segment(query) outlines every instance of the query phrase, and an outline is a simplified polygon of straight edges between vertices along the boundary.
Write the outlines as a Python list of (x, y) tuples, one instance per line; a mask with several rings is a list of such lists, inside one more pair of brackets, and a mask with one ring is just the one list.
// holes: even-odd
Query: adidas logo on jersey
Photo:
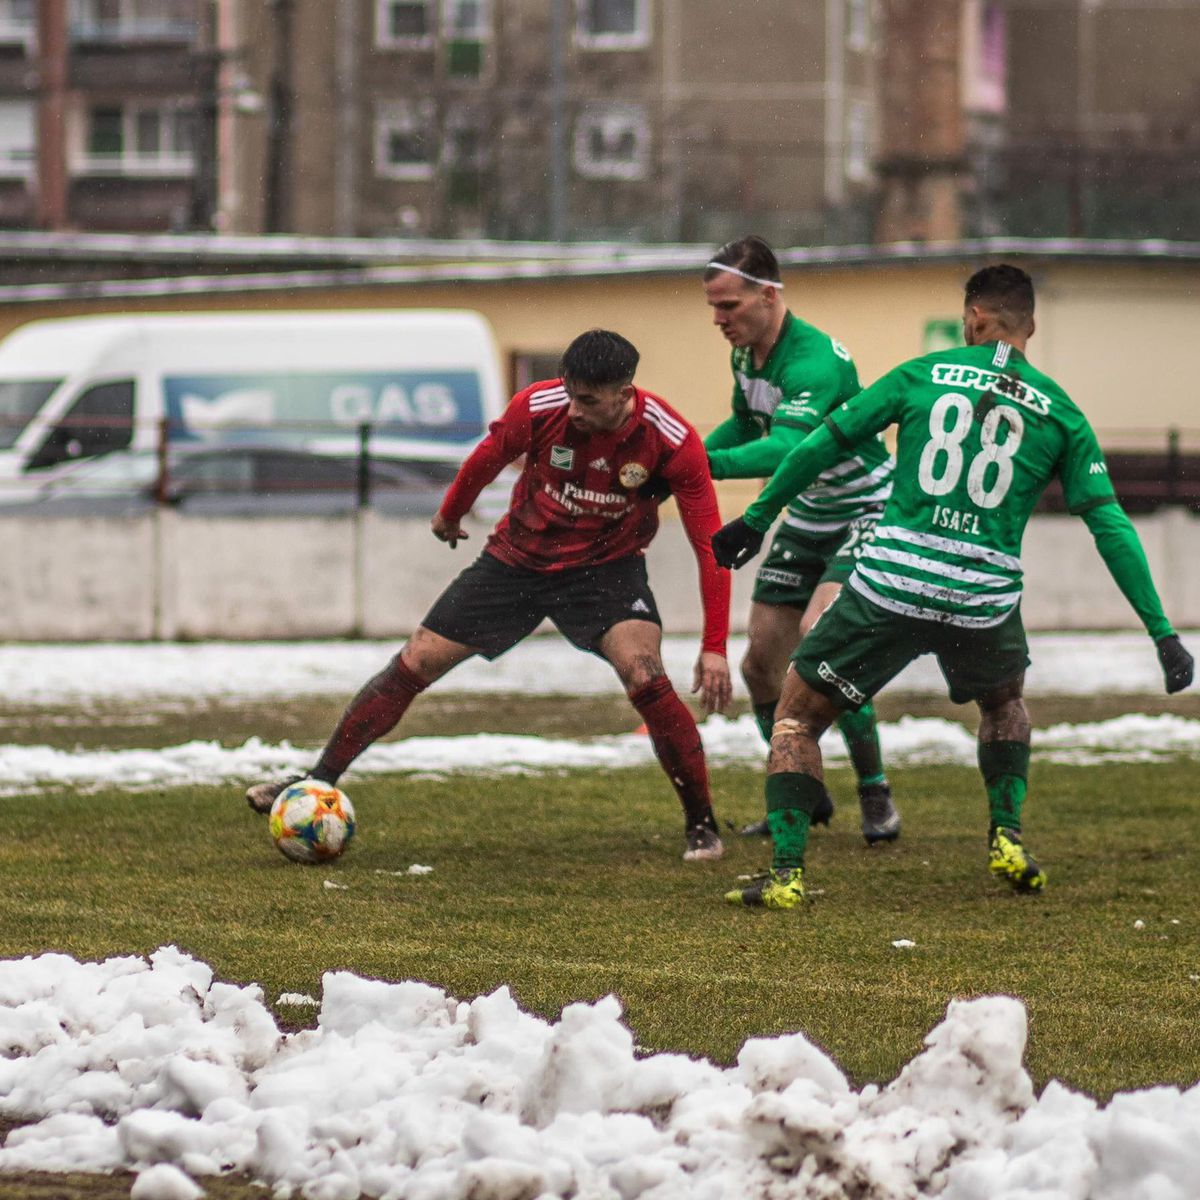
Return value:
[(643, 599), (639, 598), (631, 605), (631, 611), (634, 612), (649, 613), (650, 609), (646, 602)]
[(609, 470), (609, 465), (605, 457), (600, 457), (593, 460), (589, 463), (589, 468), (593, 470), (601, 470), (605, 471)]

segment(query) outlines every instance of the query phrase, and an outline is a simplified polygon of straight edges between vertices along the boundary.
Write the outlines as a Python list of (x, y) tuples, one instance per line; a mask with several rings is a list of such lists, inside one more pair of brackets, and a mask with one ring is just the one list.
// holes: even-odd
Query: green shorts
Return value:
[(880, 513), (854, 519), (846, 526), (825, 537), (803, 532), (782, 522), (777, 529), (767, 555), (757, 571), (752, 598), (754, 602), (775, 606), (789, 606), (804, 610), (818, 584), (829, 582), (845, 583), (854, 569), (863, 546), (872, 540)]
[(934, 654), (949, 688), (950, 700), (959, 704), (974, 700), (1020, 675), (1029, 665), (1028, 648), (1019, 606), (999, 625), (981, 629), (967, 629), (932, 620), (923, 620), (892, 613), (864, 598), (851, 587), (845, 587), (808, 633), (791, 657), (802, 680), (846, 709), (857, 709), (877, 693), (913, 660), (926, 653)]

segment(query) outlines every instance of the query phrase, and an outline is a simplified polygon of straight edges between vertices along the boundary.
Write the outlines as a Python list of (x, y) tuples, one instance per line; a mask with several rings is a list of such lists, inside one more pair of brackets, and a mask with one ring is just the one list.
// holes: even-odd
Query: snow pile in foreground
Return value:
[[(0, 796), (22, 794), (58, 785), (88, 792), (107, 787), (139, 788), (230, 783), (309, 770), (316, 756), (315, 749), (251, 739), (233, 749), (212, 741), (196, 741), (161, 749), (66, 751), (47, 746), (0, 746)], [(561, 739), (509, 734), (479, 734), (448, 737), (417, 737), (375, 744), (355, 764), (349, 779), (382, 773), (457, 774), (533, 774), (575, 769), (613, 770), (653, 764), (653, 750), (646, 735), (630, 734), (584, 739)], [(1038, 759), (1084, 765), (1118, 761), (1152, 761), (1179, 756), (1200, 757), (1200, 721), (1167, 714), (1156, 716), (1130, 714), (1098, 723), (1056, 726), (1033, 732), (1033, 752)], [(977, 753), (975, 738), (961, 725), (942, 718), (905, 718), (878, 726), (885, 759), (892, 766), (940, 764), (975, 765)], [(761, 766), (766, 752), (753, 718), (746, 714), (734, 721), (714, 714), (701, 725), (701, 734), (710, 763)], [(821, 742), (827, 766), (847, 766), (848, 758), (842, 739), (834, 731)]]
[(140, 1173), (134, 1197), (196, 1196), (187, 1178), (242, 1170), (286, 1195), (347, 1200), (362, 1194), (416, 1200), (513, 1200), (556, 1197), (662, 1200), (736, 1197), (891, 1198), (939, 1195), (951, 1200), (1049, 1199), (1186, 1200), (1200, 1174), (1200, 1087), (1119, 1094), (1106, 1108), (1053, 1082), (1037, 1099), (1021, 1063), (1027, 1030), (1023, 1005), (1007, 996), (954, 1002), (920, 1054), (888, 1086), (853, 1090), (837, 1066), (799, 1034), (749, 1040), (730, 1069), (668, 1053), (639, 1058), (615, 998), (569, 1006), (555, 1024), (522, 1012), (505, 988), (465, 1003), (421, 982), (386, 983), (327, 973), (317, 1029), (281, 1036), (258, 988), (216, 982), (209, 967), (168, 946), (151, 956), (82, 964), (60, 954), (0, 963), (0, 1115), (35, 1122), (12, 1130), (0, 1152), (0, 1170), (110, 1170), (124, 1166)]

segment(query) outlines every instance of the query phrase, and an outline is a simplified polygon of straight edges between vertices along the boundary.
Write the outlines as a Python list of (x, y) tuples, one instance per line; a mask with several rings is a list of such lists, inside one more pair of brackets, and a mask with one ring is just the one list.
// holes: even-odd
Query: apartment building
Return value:
[[(870, 0), (763, 0), (749, 8), (717, 0), (281, 0), (269, 5), (220, 0), (216, 36), (224, 68), (218, 137), (223, 170), (218, 221), (222, 229), (352, 235), (482, 236), (517, 239), (717, 240), (750, 226), (787, 241), (861, 236), (868, 228), (875, 115), (873, 72), (877, 43)], [(249, 79), (263, 106), (232, 99)]]
[(39, 0), (0, 0), (0, 225), (8, 227), (150, 230), (189, 228), (326, 235), (482, 236), (523, 239), (718, 240), (751, 226), (782, 241), (859, 240), (869, 232), (875, 123), (874, 66), (878, 41), (869, 0), (759, 0), (751, 10), (716, 0)]
[(1003, 235), (1189, 238), (1200, 224), (1200, 6), (1195, 0), (760, 0), (745, 6), (724, 0), (0, 0), (0, 227), (413, 237), (714, 242), (750, 228), (786, 245)]
[(1053, 5), (1042, 0), (1007, 0), (1010, 77), (1005, 163), (1007, 206), (1002, 218), (1008, 232), (1029, 236), (1200, 238), (1200, 4), (1193, 0), (1071, 0)]
[(201, 112), (207, 64), (197, 47), (197, 0), (0, 0), (0, 223), (7, 227), (76, 228), (98, 230), (163, 230), (193, 227), (206, 206), (198, 196), (197, 120)]

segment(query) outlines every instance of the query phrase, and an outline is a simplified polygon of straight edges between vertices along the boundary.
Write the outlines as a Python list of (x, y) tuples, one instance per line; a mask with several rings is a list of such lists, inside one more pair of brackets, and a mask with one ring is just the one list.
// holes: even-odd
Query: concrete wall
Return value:
[[(474, 557), (486, 538), (487, 524), (472, 523), (470, 540), (453, 551), (431, 537), (426, 523), (374, 514), (322, 519), (200, 518), (165, 510), (131, 518), (0, 517), (0, 638), (11, 640), (279, 639), (342, 636), (400, 637), (414, 628), (447, 582)], [(1068, 517), (1038, 517), (1030, 524), (1023, 553), (1028, 575), (1024, 618), (1030, 629), (1136, 628), (1138, 623), (1103, 566), (1081, 521)], [(1179, 626), (1200, 627), (1200, 519), (1173, 509), (1136, 522), (1169, 617)], [(667, 522), (650, 550), (649, 573), (669, 632), (693, 632), (700, 627), (696, 564), (679, 522)], [(753, 577), (748, 569), (735, 574), (734, 626), (743, 628)]]

